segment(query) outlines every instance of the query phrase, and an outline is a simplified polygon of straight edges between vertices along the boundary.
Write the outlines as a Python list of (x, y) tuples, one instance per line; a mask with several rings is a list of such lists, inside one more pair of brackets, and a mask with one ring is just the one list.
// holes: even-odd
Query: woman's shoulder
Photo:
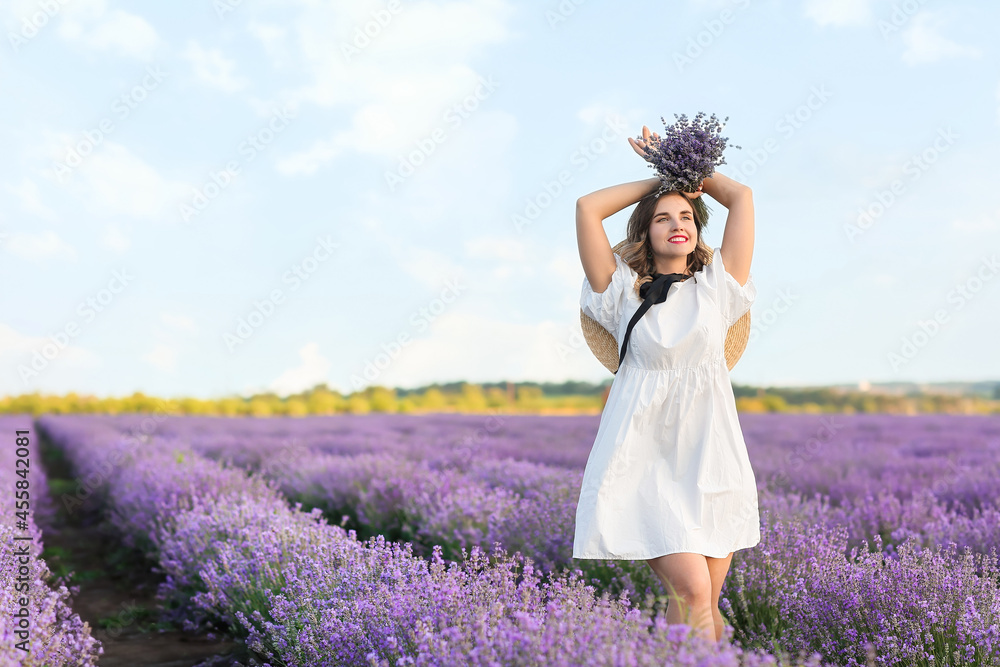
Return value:
[(709, 262), (705, 262), (699, 270), (695, 272), (695, 275), (703, 274), (706, 275), (713, 275), (718, 269), (718, 268), (723, 266), (721, 259), (721, 247), (710, 247), (711, 253), (711, 259)]

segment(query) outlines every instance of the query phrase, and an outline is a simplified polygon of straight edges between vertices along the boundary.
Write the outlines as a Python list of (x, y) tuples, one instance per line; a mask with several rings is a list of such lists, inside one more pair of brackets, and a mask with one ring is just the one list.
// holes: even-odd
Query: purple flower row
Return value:
[[(225, 624), (244, 635), (249, 646), (271, 665), (490, 665), (515, 663), (529, 665), (775, 665), (778, 661), (765, 653), (705, 641), (691, 635), (687, 626), (669, 626), (623, 598), (597, 595), (575, 572), (543, 577), (523, 555), (498, 551), (490, 555), (475, 547), (463, 562), (446, 562), (437, 548), (428, 559), (415, 556), (409, 547), (376, 538), (360, 543), (353, 532), (325, 522), (318, 511), (306, 512), (291, 506), (261, 477), (207, 459), (176, 440), (121, 433), (106, 423), (78, 416), (44, 416), (38, 421), (83, 477), (101, 481), (109, 518), (135, 545), (144, 545), (167, 577), (160, 598), (175, 610), (196, 611), (189, 624)], [(807, 661), (784, 661), (780, 664), (820, 664), (816, 657)]]
[[(1000, 613), (996, 602), (997, 560), (958, 555), (955, 548), (917, 550), (962, 540), (986, 554), (996, 545), (995, 500), (988, 487), (971, 482), (959, 472), (928, 489), (906, 488), (901, 494), (882, 488), (876, 500), (845, 495), (832, 507), (828, 496), (801, 500), (799, 494), (776, 494), (764, 484), (762, 498), (764, 545), (739, 553), (723, 592), (723, 603), (741, 641), (766, 647), (776, 637), (781, 645), (861, 659), (865, 643), (872, 643), (882, 655), (917, 661), (933, 654), (939, 664), (952, 664), (954, 650), (972, 654), (972, 664), (993, 664), (1000, 649), (994, 639)], [(165, 422), (164, 434), (214, 456), (240, 461), (275, 478), (288, 496), (322, 508), (331, 516), (353, 511), (375, 531), (391, 532), (408, 526), (409, 535), (442, 541), (454, 550), (508, 530), (507, 540), (535, 559), (534, 549), (569, 539), (579, 480), (575, 473), (529, 463), (491, 458), (489, 449), (480, 448), (481, 458), (473, 458), (459, 438), (444, 436), (438, 446), (410, 430), (409, 443), (398, 423), (384, 426), (388, 452), (369, 453), (378, 447), (371, 436), (334, 443), (324, 433), (344, 426), (336, 419), (304, 425), (290, 420), (238, 420), (242, 431), (236, 438), (223, 421), (195, 423), (182, 419)], [(809, 465), (828, 466), (851, 455), (844, 438), (860, 438), (874, 455), (856, 458), (856, 475), (874, 480), (876, 471), (895, 470), (897, 480), (916, 480), (926, 473), (922, 459), (935, 451), (933, 433), (947, 433), (947, 446), (935, 449), (952, 459), (978, 455), (980, 468), (996, 467), (996, 461), (982, 453), (992, 447), (995, 422), (868, 418), (826, 423), (821, 420), (783, 420), (772, 415), (773, 441), (779, 441), (786, 454), (761, 447), (760, 424), (754, 425), (754, 452), (778, 473), (786, 466), (809, 480)], [(885, 548), (889, 560), (859, 559), (851, 549), (867, 540), (883, 550), (881, 533), (889, 528), (896, 545)], [(964, 487), (986, 512), (957, 503), (948, 508), (931, 490), (947, 492)], [(866, 622), (864, 614), (894, 619), (897, 604), (906, 605), (911, 625), (906, 627)], [(621, 586), (634, 600), (638, 586), (628, 586), (628, 574), (648, 575), (647, 567), (623, 563), (617, 574), (627, 583)], [(859, 616), (845, 608), (843, 581), (858, 581)], [(562, 497), (551, 505), (563, 509), (541, 524), (535, 517), (546, 516), (531, 505)], [(551, 567), (568, 558), (569, 548), (536, 560)], [(958, 583), (925, 573), (928, 567), (938, 573), (962, 572)], [(316, 453), (325, 447), (365, 453), (351, 456)], [(516, 507), (527, 516), (523, 531), (519, 529), (510, 507)], [(818, 623), (814, 615), (823, 609), (836, 621)], [(895, 580), (882, 581), (877, 573), (894, 567)], [(608, 564), (601, 561), (576, 561), (594, 569)], [(365, 429), (377, 433), (379, 418), (371, 418)], [(873, 485), (857, 484), (868, 493)], [(765, 546), (777, 539), (777, 549)]]
[[(0, 447), (0, 475), (4, 496), (0, 502), (0, 641), (0, 664), (33, 667), (93, 666), (102, 652), (99, 641), (91, 635), (91, 629), (71, 608), (71, 596), (79, 592), (76, 586), (67, 588), (66, 582), (53, 576), (41, 554), (43, 549), (42, 532), (34, 518), (49, 526), (55, 511), (47, 492), (47, 479), (41, 466), (37, 436), (30, 416), (0, 416), (0, 430), (5, 441)], [(28, 468), (16, 463), (18, 447), (15, 434), (16, 430), (28, 430)], [(28, 502), (27, 514), (15, 504), (19, 498)], [(30, 536), (31, 540), (17, 539)]]

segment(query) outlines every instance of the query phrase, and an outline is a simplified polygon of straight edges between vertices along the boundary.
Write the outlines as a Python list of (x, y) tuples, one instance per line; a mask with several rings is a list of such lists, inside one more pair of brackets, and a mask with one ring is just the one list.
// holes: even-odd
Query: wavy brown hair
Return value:
[(667, 196), (682, 196), (691, 204), (697, 232), (696, 249), (688, 254), (687, 269), (693, 274), (702, 269), (712, 257), (713, 250), (704, 243), (702, 233), (708, 221), (709, 215), (708, 209), (703, 200), (704, 195), (690, 200), (683, 191), (674, 189), (665, 191), (658, 195), (653, 193), (642, 198), (630, 216), (627, 224), (626, 243), (618, 250), (621, 257), (639, 276), (634, 287), (637, 295), (641, 285), (652, 280), (651, 274), (656, 270), (648, 235), (650, 225), (660, 198)]

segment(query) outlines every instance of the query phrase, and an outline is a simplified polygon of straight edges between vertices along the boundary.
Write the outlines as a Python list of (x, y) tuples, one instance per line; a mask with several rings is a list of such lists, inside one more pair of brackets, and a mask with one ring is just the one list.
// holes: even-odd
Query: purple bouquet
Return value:
[(725, 164), (723, 154), (729, 138), (718, 135), (723, 126), (713, 113), (707, 122), (703, 122), (705, 113), (700, 111), (690, 123), (687, 116), (674, 114), (677, 121), (672, 125), (667, 125), (665, 119), (661, 117), (665, 127), (665, 135), (659, 138), (651, 137), (647, 143), (646, 149), (648, 165), (655, 169), (662, 182), (661, 190), (675, 189), (687, 192), (695, 192), (703, 180), (714, 173), (716, 165)]

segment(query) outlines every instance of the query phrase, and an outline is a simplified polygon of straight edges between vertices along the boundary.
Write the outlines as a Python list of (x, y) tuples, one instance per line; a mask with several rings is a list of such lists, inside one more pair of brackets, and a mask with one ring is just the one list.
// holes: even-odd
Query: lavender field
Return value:
[[(742, 415), (741, 419), (759, 488), (763, 541), (756, 547), (736, 553), (721, 602), (729, 641), (710, 645), (661, 620), (665, 591), (644, 562), (571, 559), (575, 511), (582, 473), (600, 418), (491, 415), (400, 415), (249, 419), (152, 416), (42, 416), (36, 424), (75, 472), (76, 488), (53, 499), (67, 511), (98, 513), (124, 544), (141, 552), (163, 579), (158, 591), (162, 618), (194, 631), (232, 634), (252, 649), (254, 664), (283, 665), (867, 665), (1000, 665), (1000, 419), (988, 417), (855, 415)], [(50, 618), (51, 631), (83, 646), (88, 634), (64, 614)], [(50, 659), (50, 664), (93, 664)], [(13, 601), (4, 597), (4, 619)], [(13, 565), (4, 560), (5, 582)]]

